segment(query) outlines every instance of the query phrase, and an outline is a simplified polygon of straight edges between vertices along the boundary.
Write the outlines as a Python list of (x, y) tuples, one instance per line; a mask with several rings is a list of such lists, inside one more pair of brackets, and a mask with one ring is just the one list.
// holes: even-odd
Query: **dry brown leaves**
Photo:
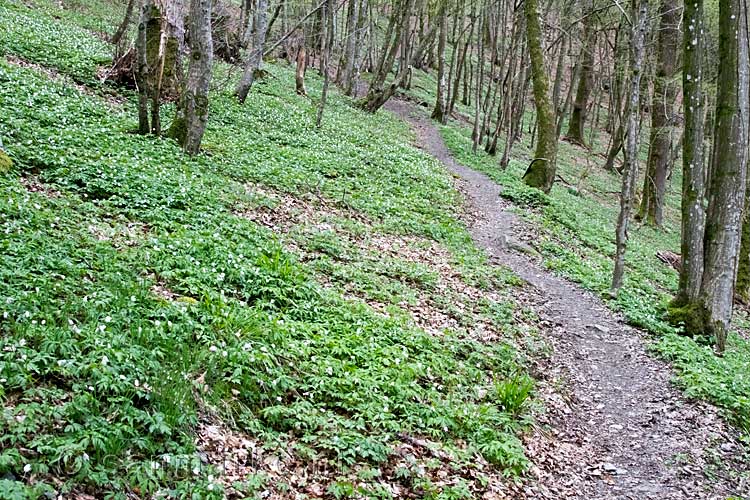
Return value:
[[(520, 486), (509, 482), (480, 456), (475, 457), (474, 463), (457, 469), (454, 456), (429, 440), (401, 434), (394, 444), (388, 462), (367, 472), (375, 477), (364, 482), (359, 478), (364, 467), (356, 466), (346, 470), (323, 457), (313, 461), (300, 458), (294, 451), (294, 442), (289, 442), (286, 449), (266, 450), (259, 441), (232, 429), (216, 418), (204, 414), (197, 430), (196, 447), (203, 463), (214, 467), (220, 473), (214, 479), (225, 491), (228, 498), (246, 498), (239, 485), (253, 476), (264, 475), (265, 485), (259, 497), (267, 499), (312, 498), (331, 498), (328, 487), (336, 481), (346, 481), (357, 487), (366, 485), (370, 487), (376, 486), (389, 493), (394, 498), (421, 498), (425, 493), (413, 485), (414, 478), (429, 478), (434, 486), (443, 488), (457, 485), (464, 479), (475, 485), (472, 491), (474, 497), (490, 500), (507, 500), (519, 498), (524, 494)], [(488, 483), (481, 487), (480, 476)], [(354, 498), (366, 498), (361, 495)]]
[[(425, 290), (417, 286), (410, 286), (416, 294), (416, 300), (412, 302), (402, 301), (397, 306), (410, 314), (415, 326), (434, 335), (442, 335), (446, 329), (459, 329), (467, 321), (472, 325), (470, 333), (474, 339), (486, 342), (504, 338), (494, 325), (478, 313), (477, 306), (481, 300), (502, 301), (502, 296), (498, 292), (481, 290), (466, 283), (461, 273), (453, 263), (451, 253), (442, 245), (430, 239), (378, 232), (374, 227), (375, 222), (368, 217), (351, 209), (338, 206), (326, 199), (311, 193), (298, 197), (283, 193), (255, 184), (248, 184), (246, 188), (248, 193), (267, 202), (256, 208), (236, 212), (241, 216), (268, 228), (280, 235), (286, 248), (300, 256), (304, 261), (316, 257), (295, 242), (295, 235), (304, 237), (306, 231), (334, 231), (368, 260), (396, 259), (425, 266), (439, 276), (434, 289)], [(347, 298), (364, 302), (387, 317), (390, 305), (371, 299), (355, 283), (343, 283), (343, 292)], [(367, 232), (354, 234), (340, 228), (336, 222), (347, 219), (352, 220), (367, 227)], [(454, 306), (455, 311), (448, 311), (434, 300), (436, 296), (441, 296)], [(336, 286), (327, 276), (318, 276), (323, 286), (332, 287)], [(468, 211), (462, 217), (469, 217)]]
[(60, 192), (42, 183), (37, 176), (20, 177), (20, 182), (28, 192), (37, 193), (50, 198), (58, 198), (62, 195)]

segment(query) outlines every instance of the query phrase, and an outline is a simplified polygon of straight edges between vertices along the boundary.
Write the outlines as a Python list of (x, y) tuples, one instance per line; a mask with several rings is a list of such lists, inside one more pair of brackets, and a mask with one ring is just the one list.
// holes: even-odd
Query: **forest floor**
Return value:
[(524, 288), (522, 300), (532, 306), (540, 316), (546, 338), (553, 346), (551, 357), (536, 375), (544, 382), (539, 392), (548, 412), (539, 419), (540, 425), (525, 443), (534, 465), (532, 471), (538, 480), (525, 486), (525, 493), (531, 498), (640, 499), (716, 499), (748, 495), (750, 487), (742, 476), (747, 466), (736, 431), (727, 425), (713, 406), (697, 401), (689, 401), (671, 384), (672, 373), (668, 365), (646, 354), (647, 333), (627, 325), (596, 296), (542, 267), (538, 253), (523, 241), (533, 238), (533, 230), (510, 210), (509, 203), (500, 197), (501, 187), (487, 176), (464, 166), (455, 161), (434, 123), (416, 105), (404, 100), (392, 100), (385, 107), (411, 124), (420, 147), (443, 163), (456, 179), (457, 186), (464, 195), (470, 222), (470, 232), (476, 243), (490, 255), (493, 262), (506, 266), (530, 285)]
[[(732, 332), (726, 354), (718, 358), (704, 340), (686, 337), (662, 319), (664, 306), (676, 287), (676, 272), (656, 258), (657, 251), (679, 249), (679, 172), (675, 172), (666, 202), (667, 230), (633, 225), (625, 286), (615, 301), (607, 297), (619, 177), (596, 168), (607, 138), (595, 118), (590, 151), (560, 143), (560, 181), (548, 197), (520, 182), (532, 133), (515, 142), (508, 169), (500, 170), (495, 156), (473, 151), (464, 123), (437, 126), (416, 106), (399, 100), (387, 104), (392, 113), (363, 113), (352, 99), (331, 89), (321, 128), (314, 125), (323, 82), (315, 70), (306, 75), (308, 97), (294, 93), (294, 66), (270, 62), (243, 106), (232, 95), (238, 68), (216, 60), (209, 122), (200, 155), (187, 156), (170, 140), (134, 134), (137, 96), (131, 90), (99, 82), (102, 69), (110, 68), (113, 49), (100, 34), (121, 22), (124, 5), (107, 0), (69, 2), (0, 0), (0, 131), (13, 165), (0, 178), (0, 498), (269, 498), (416, 498), (432, 500), (486, 499), (749, 498), (747, 441), (750, 433), (750, 341)], [(416, 71), (410, 98), (434, 103), (435, 74)], [(174, 106), (165, 103), (162, 123), (170, 122)], [(737, 328), (750, 329), (747, 316), (737, 315)]]

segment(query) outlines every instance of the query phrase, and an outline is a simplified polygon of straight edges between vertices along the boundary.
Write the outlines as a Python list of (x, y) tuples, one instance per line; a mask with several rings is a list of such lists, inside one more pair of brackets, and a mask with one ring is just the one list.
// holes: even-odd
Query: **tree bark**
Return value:
[(136, 2), (136, 0), (129, 0), (126, 9), (124, 17), (121, 23), (116, 31), (109, 40), (113, 45), (117, 46), (120, 42), (125, 33), (126, 33), (131, 21), (132, 15)]
[[(367, 95), (359, 104), (360, 108), (368, 112), (374, 113), (388, 101), (395, 93), (410, 71), (413, 63), (422, 52), (434, 35), (437, 27), (433, 25), (424, 36), (409, 58), (408, 64), (402, 64), (393, 82), (388, 86), (383, 88), (381, 83), (380, 90), (372, 84), (371, 85)], [(409, 28), (408, 15), (409, 9), (406, 9), (405, 19), (401, 23), (401, 30), (405, 31), (404, 35), (398, 37), (406, 41)], [(411, 4), (411, 0), (406, 0), (407, 4)]]
[(154, 53), (152, 46), (154, 27), (158, 25), (158, 10), (153, 0), (143, 0), (139, 17), (138, 32), (136, 40), (136, 65), (135, 78), (139, 96), (138, 106), (139, 126), (139, 133), (144, 135), (149, 133), (151, 129), (149, 115), (149, 99), (152, 93), (151, 84), (151, 61), (150, 52)]
[(622, 286), (624, 274), (625, 258), (628, 236), (628, 225), (634, 197), (638, 168), (637, 160), (640, 130), (640, 96), (641, 82), (645, 49), (645, 41), (648, 24), (648, 0), (633, 0), (632, 17), (632, 26), (630, 54), (631, 64), (630, 91), (627, 114), (627, 125), (625, 143), (625, 161), (623, 171), (620, 207), (616, 229), (616, 250), (611, 291), (615, 295)]
[(750, 113), (748, 102), (750, 87), (750, 64), (748, 52), (747, 14), (744, 0), (720, 0), (719, 45), (719, 64), (715, 132), (714, 159), (711, 181), (708, 192), (708, 206), (706, 218), (704, 271), (701, 286), (700, 300), (702, 309), (703, 329), (702, 333), (715, 336), (718, 353), (724, 351), (732, 314), (734, 291), (741, 237), (741, 225), (744, 203), (748, 150), (748, 132)]
[(359, 10), (359, 0), (350, 0), (347, 9), (345, 49), (339, 62), (339, 69), (337, 75), (337, 81), (345, 90), (345, 94), (351, 94), (353, 83), (355, 61), (357, 57), (356, 52), (356, 47), (358, 38)]
[(638, 218), (651, 225), (661, 226), (663, 221), (663, 207), (667, 176), (670, 168), (674, 117), (674, 106), (677, 89), (673, 79), (678, 66), (677, 62), (679, 26), (679, 2), (675, 0), (662, 0), (660, 7), (661, 18), (658, 37), (657, 64), (651, 113), (650, 149), (644, 184), (642, 201)]
[(438, 76), (437, 93), (435, 105), (430, 117), (442, 124), (447, 123), (447, 94), (446, 55), (447, 34), (448, 28), (447, 0), (443, 0), (440, 6), (438, 14), (439, 18), (438, 53)]
[(305, 36), (302, 35), (300, 44), (297, 51), (296, 60), (295, 83), (296, 93), (299, 95), (306, 96), (307, 92), (305, 86), (305, 77), (307, 66), (307, 57), (305, 45)]
[(213, 44), (211, 28), (211, 0), (190, 0), (189, 30), (190, 34), (189, 41), (190, 56), (187, 80), (176, 110), (175, 117), (167, 134), (178, 141), (186, 153), (195, 154), (199, 152), (207, 121), (209, 104), (208, 93), (212, 74), (213, 52)]
[[(587, 114), (588, 103), (591, 92), (593, 80), (594, 60), (594, 53), (596, 46), (596, 32), (594, 24), (594, 17), (589, 10), (584, 20), (584, 45), (583, 45), (578, 86), (566, 136), (569, 141), (582, 146), (586, 146), (585, 137), (585, 125)], [(593, 4), (590, 9), (593, 10)]]
[(527, 42), (531, 65), (534, 98), (537, 113), (538, 127), (538, 137), (535, 157), (527, 169), (523, 177), (524, 182), (528, 185), (549, 194), (555, 179), (557, 146), (556, 123), (555, 114), (550, 95), (548, 77), (544, 62), (542, 43), (543, 34), (541, 29), (539, 8), (537, 0), (525, 0), (525, 8)]
[(322, 58), (322, 65), (324, 76), (324, 80), (316, 118), (316, 127), (320, 127), (322, 123), (323, 113), (327, 99), (330, 77), (329, 65), (331, 52), (331, 45), (330, 40), (333, 34), (333, 6), (331, 0), (328, 0), (321, 11), (323, 24), (321, 56)]
[(235, 91), (235, 95), (240, 103), (244, 103), (258, 72), (261, 68), (265, 42), (267, 33), (267, 20), (268, 0), (258, 0), (257, 10), (255, 16), (255, 25), (254, 32), (253, 47), (246, 63), (244, 71)]

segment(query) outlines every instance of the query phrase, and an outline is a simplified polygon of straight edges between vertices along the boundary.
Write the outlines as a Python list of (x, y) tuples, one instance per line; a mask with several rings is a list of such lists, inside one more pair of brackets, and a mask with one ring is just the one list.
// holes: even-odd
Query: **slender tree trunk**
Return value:
[(476, 153), (479, 140), (479, 132), (481, 112), (481, 101), (484, 79), (485, 55), (485, 31), (487, 28), (487, 2), (484, 2), (478, 31), (477, 50), (476, 85), (475, 83), (474, 121), (472, 133), (472, 151)]
[(268, 0), (258, 0), (257, 9), (255, 17), (255, 24), (253, 44), (252, 50), (246, 63), (244, 71), (235, 91), (235, 95), (240, 103), (244, 103), (258, 72), (261, 68), (265, 42), (267, 33), (267, 20)]
[[(373, 113), (382, 107), (395, 93), (411, 70), (413, 63), (423, 51), (426, 46), (434, 36), (437, 27), (434, 24), (425, 35), (416, 48), (412, 51), (407, 64), (402, 64), (393, 82), (386, 88), (378, 90), (371, 85), (367, 96), (360, 103), (360, 107), (366, 111)], [(404, 31), (403, 36), (398, 37), (406, 41), (409, 28), (409, 8), (411, 4), (411, 0), (406, 0), (407, 5), (400, 29)]]
[(307, 66), (307, 57), (305, 45), (305, 36), (302, 35), (300, 44), (297, 51), (296, 62), (295, 80), (296, 94), (306, 96), (307, 92), (305, 86), (305, 77)]
[(154, 24), (154, 15), (159, 12), (153, 0), (143, 0), (141, 6), (136, 43), (136, 56), (137, 62), (135, 76), (139, 97), (138, 107), (139, 125), (139, 133), (144, 135), (149, 133), (151, 129), (149, 117), (149, 100), (151, 93), (151, 69), (149, 53), (149, 41), (154, 37), (150, 36), (153, 31)]
[(720, 0), (719, 47), (719, 64), (714, 147), (715, 154), (711, 180), (708, 191), (708, 205), (706, 218), (704, 270), (701, 286), (700, 300), (703, 311), (703, 331), (691, 333), (704, 333), (715, 336), (718, 353), (724, 351), (733, 309), (733, 300), (741, 238), (741, 225), (746, 185), (746, 175), (748, 156), (748, 131), (750, 115), (749, 103), (750, 81), (746, 3), (742, 0)]
[[(281, 12), (285, 9), (286, 4), (286, 0), (279, 0), (279, 1), (275, 8), (271, 18), (267, 26), (267, 33), (272, 32), (272, 29)], [(282, 23), (282, 33), (284, 27)]]
[(436, 102), (432, 113), (431, 118), (443, 124), (447, 123), (447, 94), (446, 55), (447, 33), (448, 29), (447, 0), (443, 0), (438, 13), (439, 19), (438, 52), (438, 78)]
[(638, 169), (638, 150), (640, 130), (640, 93), (645, 47), (646, 32), (648, 25), (648, 0), (633, 0), (633, 5), (631, 18), (633, 25), (632, 29), (630, 53), (631, 65), (630, 92), (627, 115), (627, 124), (625, 144), (625, 161), (623, 172), (620, 206), (616, 229), (616, 250), (613, 277), (611, 288), (612, 293), (616, 294), (622, 286), (624, 274), (625, 254), (628, 237), (628, 227), (635, 191)]
[(667, 176), (670, 166), (674, 116), (674, 105), (677, 88), (673, 80), (677, 67), (676, 53), (678, 53), (679, 17), (678, 0), (662, 0), (660, 8), (661, 18), (658, 37), (657, 68), (654, 83), (654, 93), (651, 112), (650, 149), (644, 184), (642, 201), (638, 218), (652, 225), (661, 226), (663, 218), (663, 207)]
[(337, 75), (337, 82), (345, 89), (351, 89), (352, 86), (353, 72), (356, 56), (357, 33), (359, 13), (359, 0), (349, 0), (347, 9), (345, 49), (340, 60)]
[(561, 109), (560, 115), (557, 117), (556, 136), (559, 140), (562, 132), (562, 127), (566, 117), (572, 105), (574, 91), (580, 75), (581, 65), (576, 63), (571, 74), (570, 83), (566, 99)]
[(322, 119), (325, 106), (327, 99), (328, 89), (330, 81), (329, 63), (331, 54), (331, 46), (329, 38), (332, 38), (333, 24), (332, 0), (328, 0), (322, 9), (323, 23), (323, 29), (322, 64), (324, 75), (324, 81), (316, 118), (316, 125), (319, 129), (322, 123)]
[(557, 146), (556, 125), (556, 119), (549, 91), (549, 85), (542, 45), (543, 34), (541, 29), (539, 8), (537, 0), (525, 0), (525, 11), (527, 39), (533, 83), (533, 90), (538, 122), (538, 138), (535, 156), (522, 178), (527, 185), (538, 188), (544, 192), (549, 194), (555, 179)]
[(565, 62), (568, 40), (568, 36), (563, 33), (562, 35), (560, 51), (558, 55), (558, 59), (555, 74), (555, 78), (553, 88), (553, 106), (558, 117), (558, 120), (562, 115), (562, 111), (560, 105), (560, 97), (562, 86), (563, 77), (566, 67)]
[(131, 21), (133, 11), (136, 4), (136, 0), (129, 0), (126, 9), (124, 17), (121, 23), (116, 31), (112, 36), (110, 40), (113, 46), (117, 46), (120, 42), (125, 33), (126, 33)]

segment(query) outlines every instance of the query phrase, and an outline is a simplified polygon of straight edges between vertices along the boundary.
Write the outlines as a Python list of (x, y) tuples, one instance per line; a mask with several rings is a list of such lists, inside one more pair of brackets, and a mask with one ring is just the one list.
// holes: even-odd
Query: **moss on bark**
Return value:
[(667, 320), (676, 326), (683, 326), (685, 335), (711, 335), (711, 329), (710, 314), (701, 304), (693, 303), (681, 304), (674, 301), (667, 307)]
[(13, 165), (13, 163), (11, 159), (4, 151), (0, 150), (0, 174), (6, 173), (10, 171)]

